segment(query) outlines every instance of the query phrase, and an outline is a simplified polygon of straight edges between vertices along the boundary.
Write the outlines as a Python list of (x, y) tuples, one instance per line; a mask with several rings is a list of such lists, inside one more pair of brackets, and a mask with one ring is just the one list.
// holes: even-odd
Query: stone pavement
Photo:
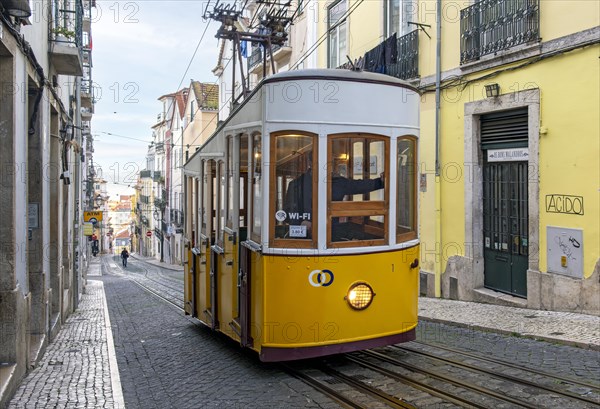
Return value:
[(163, 262), (151, 257), (146, 257), (136, 253), (131, 253), (130, 258), (150, 264), (161, 268), (170, 270), (184, 272), (184, 266), (170, 264)]
[(545, 311), (470, 302), (420, 297), (419, 302), (419, 319), (452, 324), (474, 329), (543, 340), (573, 346), (600, 351), (600, 317), (576, 313)]
[[(86, 291), (82, 296), (79, 309), (70, 316), (57, 337), (50, 345), (36, 368), (25, 378), (8, 408), (34, 408), (39, 407), (76, 408), (103, 407), (108, 408), (124, 408), (124, 402), (114, 349), (113, 336), (106, 301), (103, 282), (93, 280), (94, 276), (101, 276), (100, 257), (91, 259)], [(419, 298), (419, 319), (451, 324), (474, 329), (545, 340), (600, 351), (600, 317), (573, 313), (543, 311), (441, 299)], [(156, 260), (133, 255), (133, 259), (166, 268), (182, 271), (181, 266), (168, 266)]]
[[(116, 358), (109, 315), (105, 297), (103, 282), (88, 279), (86, 290), (82, 295), (78, 309), (69, 317), (56, 338), (50, 343), (44, 355), (35, 369), (30, 372), (21, 384), (7, 408), (124, 408), (124, 404)], [(91, 260), (89, 276), (100, 276), (100, 256)]]

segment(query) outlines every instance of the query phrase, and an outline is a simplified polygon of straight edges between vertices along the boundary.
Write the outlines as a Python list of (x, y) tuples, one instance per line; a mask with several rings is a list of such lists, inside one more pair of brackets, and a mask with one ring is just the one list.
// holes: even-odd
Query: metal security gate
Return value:
[(527, 110), (517, 110), (481, 116), (482, 147), (486, 158), (483, 168), (483, 195), (484, 283), (485, 287), (521, 297), (527, 297), (528, 241), (528, 187)]

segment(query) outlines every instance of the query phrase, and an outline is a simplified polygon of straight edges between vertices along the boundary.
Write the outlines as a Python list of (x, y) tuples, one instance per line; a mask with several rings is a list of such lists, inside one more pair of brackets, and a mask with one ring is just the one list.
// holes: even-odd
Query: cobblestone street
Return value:
[[(254, 352), (241, 349), (237, 343), (206, 328), (154, 293), (179, 304), (183, 290), (182, 271), (165, 267), (151, 260), (131, 259), (126, 269), (122, 267), (117, 258), (106, 256), (93, 262), (86, 291), (81, 300), (80, 309), (71, 316), (39, 364), (24, 381), (11, 402), (9, 408), (208, 408), (337, 408), (341, 405), (284, 371), (280, 365), (261, 363)], [(507, 331), (513, 326), (544, 332), (543, 326), (534, 330), (529, 317), (520, 323), (513, 323), (502, 331), (480, 329), (500, 321), (491, 311), (503, 314), (503, 321), (511, 321), (508, 310), (487, 310), (487, 324), (481, 316), (487, 306), (473, 303), (459, 304), (463, 311), (459, 327), (445, 317), (436, 300), (428, 300), (422, 305), (431, 315), (435, 310), (435, 319), (422, 319), (418, 327), (416, 343), (405, 344), (410, 348), (430, 350), (440, 347), (454, 349), (441, 354), (452, 357), (459, 350), (499, 360), (491, 365), (501, 371), (502, 362), (582, 382), (588, 385), (600, 385), (600, 353), (593, 343), (583, 348), (525, 338), (520, 333)], [(503, 389), (505, 393), (514, 394), (541, 407), (554, 407), (555, 398), (530, 388), (521, 390)], [(570, 342), (582, 345), (591, 332), (568, 321), (568, 315), (558, 313), (550, 328), (568, 326), (573, 338)], [(438, 407), (440, 402), (421, 394), (405, 395), (419, 407)], [(419, 367), (432, 366), (425, 359), (398, 352), (405, 362), (412, 362)], [(577, 396), (596, 396), (588, 386), (569, 387)], [(572, 315), (581, 323), (595, 320), (582, 315)], [(371, 398), (367, 407), (382, 407)], [(500, 381), (492, 381), (501, 391), (504, 386)], [(591, 407), (575, 403), (569, 407)], [(466, 322), (476, 323), (471, 327)]]
[[(175, 308), (145, 291), (132, 281), (116, 276), (105, 276), (103, 279), (113, 327), (115, 345), (126, 408), (281, 408), (285, 407), (306, 408), (337, 408), (338, 406), (300, 381), (290, 377), (273, 366), (260, 363), (255, 353), (241, 350), (235, 343), (196, 324)], [(135, 269), (135, 260), (128, 268)]]

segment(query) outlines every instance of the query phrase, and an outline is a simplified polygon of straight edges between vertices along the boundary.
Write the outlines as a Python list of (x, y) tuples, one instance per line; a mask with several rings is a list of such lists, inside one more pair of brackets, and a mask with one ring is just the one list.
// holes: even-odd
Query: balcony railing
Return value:
[(397, 38), (397, 51), (396, 58), (392, 58), (392, 62), (386, 66), (386, 74), (402, 79), (409, 79), (418, 77), (419, 73), (418, 68), (418, 31), (416, 30)]
[(92, 79), (82, 79), (81, 84), (81, 94), (82, 106), (87, 108), (91, 108), (96, 101), (95, 90)]
[(154, 181), (159, 181), (159, 180), (161, 177), (161, 172), (159, 171), (144, 170), (140, 171), (140, 178), (153, 178)]
[[(252, 45), (252, 52), (248, 59), (248, 70), (251, 71), (263, 62), (263, 53), (264, 51), (262, 46), (257, 43)], [(272, 44), (272, 53), (275, 60), (277, 61), (278, 57), (277, 53), (280, 49), (284, 48), (285, 49), (289, 48), (289, 37), (283, 44), (284, 45)], [(267, 59), (269, 62), (269, 56), (267, 53)]]
[(253, 45), (252, 49), (252, 53), (248, 59), (248, 68), (249, 70), (263, 61), (263, 57), (262, 46), (258, 45)]
[[(354, 66), (365, 71), (383, 73), (398, 78), (406, 80), (418, 77), (418, 31), (416, 30), (400, 37), (394, 34), (372, 49), (368, 51), (365, 55), (354, 62)], [(350, 63), (346, 63), (337, 68), (347, 69), (351, 68)]]
[(52, 22), (49, 26), (49, 38), (52, 44), (50, 50), (51, 58), (56, 70), (58, 74), (80, 76), (82, 75), (82, 20), (83, 10), (81, 0), (71, 0), (63, 2), (57, 1), (53, 2), (52, 15)]
[(512, 47), (517, 45), (539, 40), (539, 0), (483, 0), (461, 10), (461, 64), (478, 60), (482, 56), (492, 54)]

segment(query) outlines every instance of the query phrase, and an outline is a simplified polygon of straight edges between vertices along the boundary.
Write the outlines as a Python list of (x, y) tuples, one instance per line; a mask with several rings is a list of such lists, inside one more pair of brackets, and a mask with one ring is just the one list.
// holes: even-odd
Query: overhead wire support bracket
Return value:
[(267, 0), (257, 0), (257, 4), (261, 5), (268, 9), (267, 14), (259, 22), (263, 28), (256, 32), (245, 31), (246, 27), (239, 22), (248, 3), (247, 0), (239, 10), (236, 3), (224, 3), (220, 0), (216, 0), (211, 12), (209, 11), (210, 1), (208, 1), (203, 18), (219, 21), (221, 25), (214, 37), (233, 42), (233, 90), (231, 100), (236, 101), (235, 95), (236, 59), (239, 60), (240, 69), (244, 98), (249, 92), (249, 85), (245, 79), (250, 77), (244, 73), (241, 45), (242, 41), (261, 44), (264, 50), (263, 61), (263, 77), (266, 76), (266, 59), (268, 54), (271, 61), (271, 71), (275, 74), (275, 65), (272, 46), (283, 46), (288, 38), (287, 29), (292, 21), (288, 11), (291, 1), (284, 2)]

